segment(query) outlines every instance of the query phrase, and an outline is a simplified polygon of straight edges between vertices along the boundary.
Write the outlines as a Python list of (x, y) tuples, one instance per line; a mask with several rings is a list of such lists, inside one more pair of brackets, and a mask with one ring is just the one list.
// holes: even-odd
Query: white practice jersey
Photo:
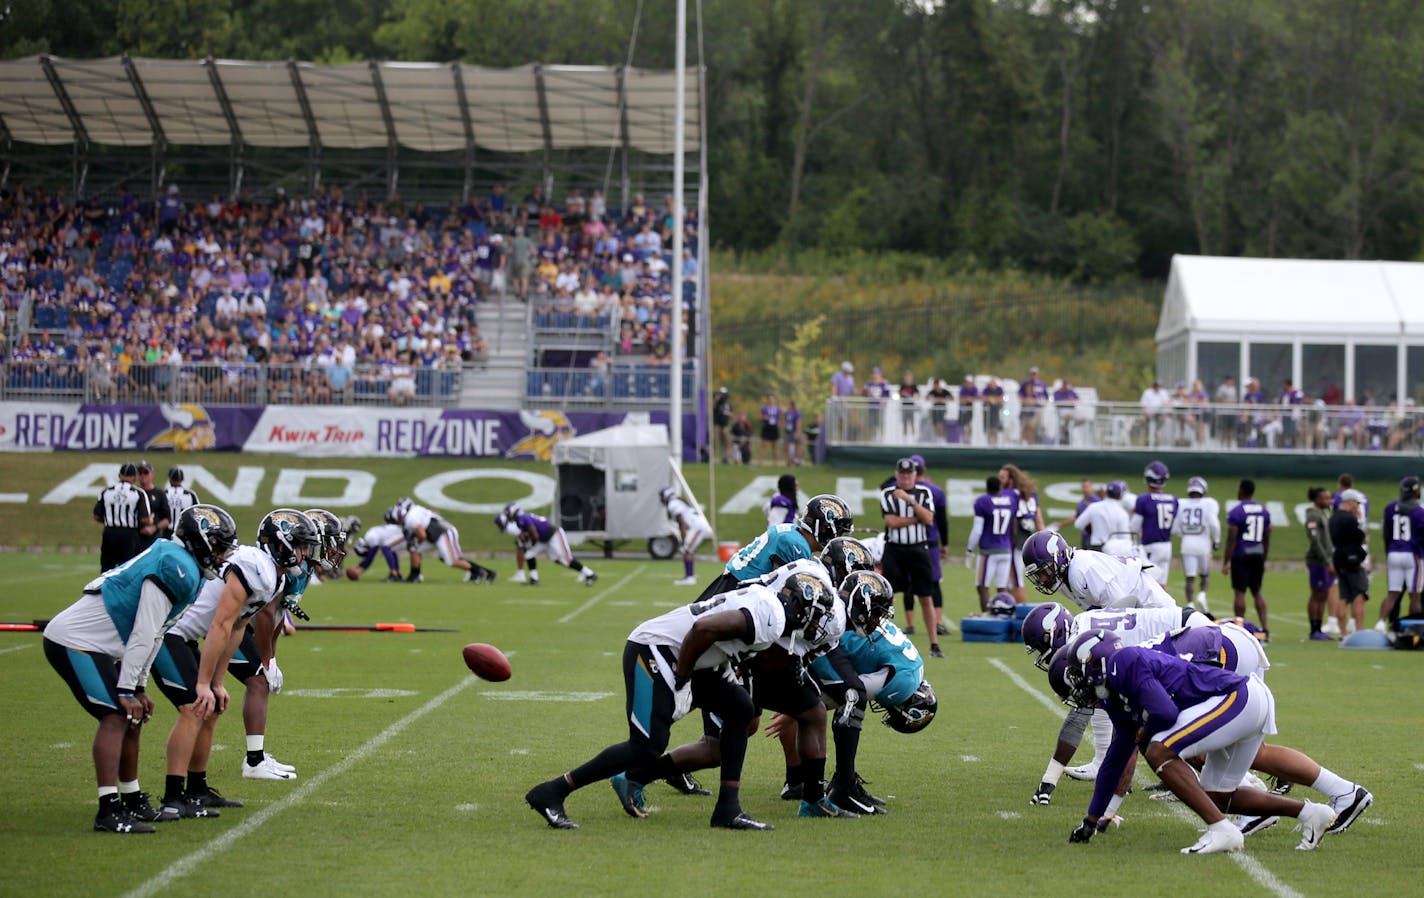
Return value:
[(712, 533), (710, 525), (705, 516), (700, 510), (678, 497), (674, 497), (667, 504), (667, 512), (669, 519), (679, 524), (686, 529), (689, 534), (695, 531), (701, 531), (708, 534)]
[(821, 581), (833, 597), (833, 610), (822, 637), (813, 644), (788, 636), (779, 637), (776, 644), (797, 657), (817, 657), (837, 647), (846, 627), (846, 610), (826, 568), (819, 561), (812, 559), (799, 559), (776, 569), (755, 581), (778, 593), (789, 578), (798, 573), (809, 573)]
[(1178, 511), (1172, 527), (1172, 533), (1181, 537), (1181, 550), (1183, 554), (1210, 554), (1213, 546), (1219, 545), (1221, 536), (1220, 511), (1218, 501), (1210, 497), (1186, 497), (1179, 500)]
[(179, 619), (169, 631), (187, 640), (196, 640), (206, 637), (227, 584), (228, 574), (236, 574), (246, 588), (247, 597), (239, 616), (240, 621), (247, 621), (278, 596), (285, 579), (278, 571), (272, 558), (259, 547), (242, 545), (235, 549), (221, 570), (217, 579), (206, 582), (193, 605)]
[(1082, 612), (1074, 617), (1069, 630), (1069, 638), (1091, 629), (1108, 630), (1120, 638), (1125, 645), (1138, 645), (1147, 643), (1163, 635), (1180, 629), (1211, 625), (1213, 621), (1205, 615), (1195, 611), (1188, 611), (1184, 622), (1182, 607), (1165, 608), (1095, 609)]
[[(675, 609), (641, 624), (630, 633), (628, 641), (653, 646), (665, 646), (677, 651), (699, 617), (705, 614), (729, 611), (743, 611), (752, 627), (752, 637), (749, 642), (738, 639), (718, 641), (700, 656), (694, 664), (694, 669), (709, 669), (718, 667), (738, 657), (756, 654), (767, 649), (779, 639), (786, 625), (785, 611), (775, 592), (767, 586), (752, 581), (728, 592)], [(668, 682), (671, 686), (673, 673), (668, 665), (660, 665)]]
[(403, 522), (405, 529), (412, 531), (417, 527), (429, 528), (431, 521), (438, 516), (433, 511), (421, 505), (412, 505), (406, 515)]
[(400, 526), (395, 524), (382, 524), (367, 529), (358, 540), (355, 550), (358, 554), (363, 554), (373, 548), (383, 546), (396, 550), (405, 548), (405, 541), (404, 532)]
[(883, 558), (885, 542), (884, 538), (882, 534), (876, 534), (861, 539), (862, 544), (868, 549), (874, 562), (878, 565), (882, 562)]
[(1086, 528), (1091, 528), (1090, 540), (1093, 548), (1102, 548), (1111, 541), (1120, 541), (1130, 545), (1130, 520), (1127, 509), (1120, 503), (1109, 499), (1088, 504), (1084, 511), (1076, 519), (1074, 525), (1080, 532)]
[(1159, 582), (1144, 571), (1144, 561), (1135, 557), (1120, 556), (1091, 551), (1076, 551), (1068, 566), (1067, 576), (1060, 590), (1083, 609), (1103, 608), (1120, 609), (1128, 608), (1175, 607), (1175, 603)]

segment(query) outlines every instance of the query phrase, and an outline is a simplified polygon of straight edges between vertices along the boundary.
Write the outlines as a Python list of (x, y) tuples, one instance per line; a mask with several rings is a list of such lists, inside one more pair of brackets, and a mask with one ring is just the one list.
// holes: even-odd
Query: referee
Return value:
[(185, 473), (181, 467), (174, 466), (167, 473), (169, 484), (164, 493), (169, 512), (170, 525), (162, 535), (167, 538), (172, 536), (173, 525), (187, 508), (199, 504), (200, 500), (195, 492), (184, 485)]
[(148, 496), (134, 484), (138, 474), (137, 466), (129, 461), (120, 467), (118, 482), (102, 491), (94, 507), (93, 514), (95, 520), (104, 525), (101, 547), (101, 572), (110, 570), (137, 555), (141, 550), (143, 538), (140, 532), (143, 527), (152, 527), (152, 513)]
[(881, 490), (881, 509), (886, 528), (886, 542), (883, 559), (884, 574), (897, 592), (907, 590), (918, 599), (926, 629), (931, 641), (930, 656), (938, 658), (944, 657), (937, 640), (939, 618), (932, 601), (933, 585), (929, 530), (934, 520), (935, 503), (927, 483), (916, 483), (917, 467), (911, 458), (902, 458), (896, 464), (895, 482)]

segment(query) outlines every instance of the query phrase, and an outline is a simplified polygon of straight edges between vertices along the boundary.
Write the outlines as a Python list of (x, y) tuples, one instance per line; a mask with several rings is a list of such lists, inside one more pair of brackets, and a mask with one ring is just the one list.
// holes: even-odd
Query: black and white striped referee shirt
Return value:
[(138, 530), (141, 519), (153, 517), (149, 498), (145, 492), (132, 483), (121, 481), (102, 491), (95, 505), (94, 514), (103, 518), (104, 526)]
[[(886, 527), (886, 544), (924, 545), (929, 541), (928, 531), (930, 526), (916, 521), (910, 525), (898, 527)], [(909, 518), (915, 518), (914, 509), (911, 504), (895, 496), (898, 487), (893, 483), (881, 491), (881, 514), (894, 515)], [(918, 483), (908, 491), (917, 503), (932, 512), (935, 508), (933, 497), (927, 485), (922, 483)]]
[(199, 503), (198, 497), (194, 491), (184, 486), (178, 485), (170, 485), (164, 490), (169, 509), (170, 531), (175, 527), (183, 511)]

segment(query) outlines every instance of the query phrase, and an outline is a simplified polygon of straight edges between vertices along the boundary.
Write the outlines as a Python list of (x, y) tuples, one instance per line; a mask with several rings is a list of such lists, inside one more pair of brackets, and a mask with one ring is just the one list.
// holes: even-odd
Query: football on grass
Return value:
[(509, 661), (499, 649), (489, 644), (477, 643), (466, 645), (463, 650), (464, 661), (471, 671), (481, 678), (489, 681), (500, 682), (507, 680), (511, 677), (512, 671)]
[(351, 566), (346, 569), (345, 573), (348, 579), (354, 581), (358, 581), (361, 575), (360, 569), (356, 566)]

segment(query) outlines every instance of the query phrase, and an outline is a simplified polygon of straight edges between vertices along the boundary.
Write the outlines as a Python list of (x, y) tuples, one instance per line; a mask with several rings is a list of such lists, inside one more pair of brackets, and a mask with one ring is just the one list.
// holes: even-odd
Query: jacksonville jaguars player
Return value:
[(539, 581), (537, 566), (537, 557), (547, 554), (550, 559), (577, 572), (577, 581), (591, 587), (597, 581), (597, 573), (573, 556), (565, 531), (544, 517), (525, 512), (517, 504), (511, 503), (493, 518), (496, 528), (515, 538), (517, 571), (510, 581), (537, 585)]
[[(730, 670), (734, 661), (752, 657), (784, 638), (812, 638), (823, 630), (831, 610), (831, 597), (819, 579), (808, 575), (795, 577), (778, 593), (761, 584), (753, 584), (675, 609), (639, 625), (628, 636), (623, 657), (629, 739), (611, 746), (580, 766), (530, 789), (524, 800), (551, 828), (577, 829), (564, 810), (564, 801), (574, 790), (655, 761), (667, 746), (671, 726), (696, 706), (722, 720), (721, 785), (710, 823), (713, 827), (744, 830), (769, 830), (774, 827), (743, 813), (738, 793), (753, 709), (751, 697)], [(635, 817), (647, 816), (640, 806), (628, 810)]]
[(497, 577), (496, 572), (464, 557), (460, 546), (458, 529), (427, 508), (403, 497), (395, 506), (398, 521), (404, 531), (406, 543), (410, 550), (411, 568), (407, 582), (423, 582), (420, 564), (422, 552), (433, 549), (447, 566), (464, 571), (464, 581), (478, 584), (493, 582)]
[(236, 525), (224, 509), (200, 503), (179, 515), (172, 540), (160, 540), (140, 554), (88, 583), (81, 598), (53, 618), (43, 632), (43, 646), (47, 660), (69, 687), (81, 706), (99, 722), (92, 750), (100, 804), (93, 824), (96, 831), (130, 834), (155, 832), (151, 823), (160, 816), (138, 785), (138, 756), (141, 727), (152, 716), (153, 702), (145, 693), (149, 669), (168, 629), (194, 603), (205, 580), (215, 578), (220, 565), (237, 544)]
[[(160, 811), (164, 820), (218, 816), (216, 808), (242, 805), (220, 795), (206, 780), (216, 718), (226, 710), (230, 698), (223, 684), (223, 671), (230, 672), (246, 686), (242, 711), (250, 752), (255, 737), (258, 755), (265, 755), (263, 748), (269, 686), (264, 658), (272, 658), (277, 600), (291, 588), (290, 580), (297, 577), (304, 585), (308, 558), (316, 558), (322, 547), (318, 526), (305, 513), (285, 507), (266, 514), (258, 527), (257, 546), (242, 546), (233, 552), (219, 578), (206, 585), (194, 604), (169, 632), (153, 666), (161, 689), (179, 711), (168, 740), (167, 781)], [(285, 772), (264, 758), (257, 771), (274, 773)], [(248, 778), (295, 778), (291, 775)]]
[(805, 513), (799, 521), (775, 525), (737, 552), (727, 563), (722, 574), (705, 588), (699, 599), (704, 599), (735, 589), (738, 584), (757, 579), (792, 561), (813, 558), (836, 536), (848, 536), (853, 529), (854, 517), (846, 501), (836, 495), (822, 494), (809, 499)]
[(678, 580), (674, 581), (674, 585), (695, 585), (694, 568), (694, 554), (697, 547), (703, 542), (713, 537), (711, 526), (700, 509), (678, 497), (676, 488), (669, 486), (660, 490), (659, 497), (665, 507), (669, 519), (676, 523), (679, 529), (685, 576)]

